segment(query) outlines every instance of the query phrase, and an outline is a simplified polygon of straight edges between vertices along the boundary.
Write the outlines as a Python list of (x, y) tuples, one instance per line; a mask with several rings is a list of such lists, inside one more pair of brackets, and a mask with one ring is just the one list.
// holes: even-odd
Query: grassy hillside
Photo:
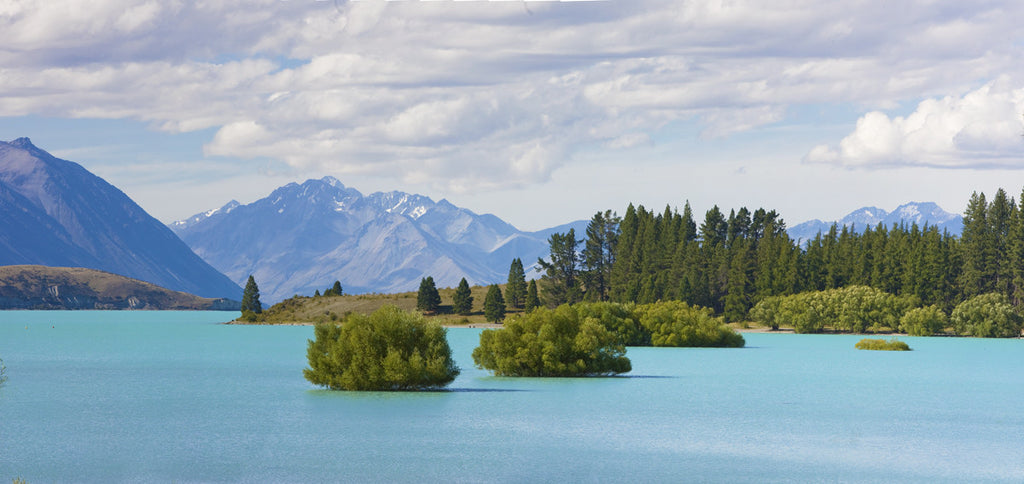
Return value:
[(141, 309), (164, 310), (238, 310), (239, 302), (220, 299), (202, 298), (194, 295), (170, 290), (145, 282), (102, 271), (82, 268), (53, 267), (29, 265), (0, 266), (0, 309)]
[[(346, 314), (353, 313), (368, 314), (385, 305), (394, 305), (404, 310), (411, 311), (416, 309), (417, 291), (404, 293), (310, 297), (297, 296), (278, 303), (263, 312), (255, 324), (287, 324), (312, 323), (343, 319)], [(427, 317), (443, 325), (474, 325), (486, 323), (483, 313), (483, 304), (488, 286), (472, 286), (471, 291), (473, 298), (473, 313), (467, 316), (452, 313), (452, 300), (455, 288), (438, 288), (442, 303), (439, 313)], [(514, 310), (508, 307), (506, 315), (516, 314)]]

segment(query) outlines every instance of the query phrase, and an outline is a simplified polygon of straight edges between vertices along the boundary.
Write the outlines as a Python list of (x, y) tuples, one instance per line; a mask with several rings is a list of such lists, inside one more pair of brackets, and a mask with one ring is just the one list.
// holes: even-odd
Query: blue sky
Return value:
[(791, 225), (811, 218), (836, 219), (864, 205), (890, 210), (907, 201), (935, 201), (948, 211), (961, 212), (971, 192), (1004, 188), (1016, 196), (1024, 184), (1024, 32), (1016, 21), (1024, 16), (1020, 1), (886, 1), (836, 2), (787, 1), (419, 2), (276, 0), (203, 3), (124, 0), (34, 2), (15, 0), (0, 5), (0, 140), (28, 136), (43, 149), (81, 164), (120, 188), (156, 217), (167, 223), (236, 199), (246, 204), (289, 182), (330, 175), (363, 192), (402, 190), (447, 200), (480, 213), (494, 213), (524, 230), (540, 229), (635, 203), (657, 209), (689, 202), (699, 213), (714, 205), (776, 208)]

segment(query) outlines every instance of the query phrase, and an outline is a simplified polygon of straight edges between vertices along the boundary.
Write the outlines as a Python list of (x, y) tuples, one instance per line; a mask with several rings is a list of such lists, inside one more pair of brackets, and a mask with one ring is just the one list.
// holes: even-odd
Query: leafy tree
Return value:
[(957, 305), (953, 311), (950, 318), (954, 331), (961, 336), (987, 337), (1019, 337), (1024, 321), (1010, 303), (1006, 295), (997, 293), (986, 293), (971, 298)]
[(947, 323), (947, 318), (944, 312), (937, 305), (925, 306), (927, 307), (914, 308), (907, 312), (901, 317), (899, 326), (900, 330), (912, 336), (930, 336), (943, 331)]
[(463, 315), (469, 315), (472, 311), (473, 298), (467, 281), (463, 276), (453, 296), (453, 311), (458, 314)]
[(510, 267), (505, 292), (505, 299), (511, 307), (519, 309), (524, 306), (527, 293), (527, 286), (523, 264), (520, 258), (514, 258)]
[(484, 313), (486, 321), (494, 322), (498, 322), (504, 319), (506, 307), (501, 291), (497, 284), (490, 286), (485, 297), (484, 306)]
[(541, 305), (541, 302), (538, 293), (537, 285), (535, 280), (530, 280), (528, 286), (524, 307), (524, 312), (529, 312)]
[(460, 372), (452, 359), (444, 328), (427, 322), (422, 315), (402, 311), (394, 306), (384, 306), (368, 316), (356, 313), (350, 314), (340, 326), (330, 323), (320, 323), (315, 328), (315, 339), (308, 342), (307, 357), (310, 366), (303, 373), (306, 379), (314, 384), (336, 390), (376, 391), (407, 390), (419, 390), (443, 387), (451, 383)]
[(713, 317), (710, 309), (690, 306), (682, 301), (671, 301), (639, 306), (636, 313), (642, 326), (650, 332), (650, 341), (653, 346), (688, 347), (742, 347), (746, 344), (743, 336), (726, 326), (720, 318)]
[(580, 301), (580, 290), (577, 278), (579, 268), (578, 263), (577, 245), (581, 242), (576, 239), (574, 229), (570, 229), (566, 234), (555, 233), (549, 237), (550, 255), (550, 262), (538, 258), (538, 263), (545, 274), (542, 278), (544, 285), (545, 297), (549, 305), (556, 305)]
[(260, 302), (260, 295), (258, 286), (253, 276), (249, 275), (245, 288), (244, 288), (241, 306), (243, 317), (250, 315), (257, 315), (262, 313), (262, 306)]
[(563, 377), (607, 375), (631, 371), (630, 360), (625, 357), (625, 348), (619, 341), (619, 337), (594, 318), (582, 317), (573, 306), (563, 305), (555, 309), (538, 308), (531, 312), (509, 321), (501, 330), (484, 330), (480, 336), (480, 345), (471, 353), (477, 367), (489, 370), (500, 376)]
[(432, 275), (422, 279), (418, 292), (416, 309), (428, 313), (436, 313), (440, 307), (441, 301), (440, 296), (434, 282)]

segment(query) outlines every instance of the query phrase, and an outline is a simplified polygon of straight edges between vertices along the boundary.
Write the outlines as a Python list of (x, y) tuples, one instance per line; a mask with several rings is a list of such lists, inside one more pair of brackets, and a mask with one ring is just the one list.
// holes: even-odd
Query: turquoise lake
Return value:
[(554, 379), (497, 378), (473, 367), (470, 352), (477, 345), (480, 329), (452, 329), (447, 333), (462, 373), (445, 393), (355, 393), (318, 390), (301, 377), (311, 328), (218, 325), (236, 314), (212, 312), (12, 312), (0, 312), (0, 355), (8, 369), (9, 380), (0, 390), (0, 483), (19, 476), (31, 483), (67, 482), (1024, 482), (1024, 341), (906, 337), (913, 352), (872, 352), (853, 349), (860, 336), (746, 334), (746, 349), (628, 348), (634, 371), (618, 378)]

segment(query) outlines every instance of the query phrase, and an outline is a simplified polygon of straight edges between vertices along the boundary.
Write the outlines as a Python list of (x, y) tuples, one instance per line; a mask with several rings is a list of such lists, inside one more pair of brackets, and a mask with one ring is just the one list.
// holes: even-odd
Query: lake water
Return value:
[(31, 482), (851, 482), (1024, 482), (1024, 341), (907, 337), (913, 352), (866, 352), (853, 349), (859, 336), (748, 334), (744, 349), (629, 348), (634, 370), (626, 377), (577, 379), (497, 378), (473, 367), (470, 355), (481, 330), (452, 328), (448, 334), (462, 373), (446, 393), (355, 393), (318, 390), (302, 378), (309, 328), (217, 325), (235, 314), (210, 312), (0, 312), (0, 356), (8, 368), (9, 381), (0, 390), (0, 483), (20, 476)]

